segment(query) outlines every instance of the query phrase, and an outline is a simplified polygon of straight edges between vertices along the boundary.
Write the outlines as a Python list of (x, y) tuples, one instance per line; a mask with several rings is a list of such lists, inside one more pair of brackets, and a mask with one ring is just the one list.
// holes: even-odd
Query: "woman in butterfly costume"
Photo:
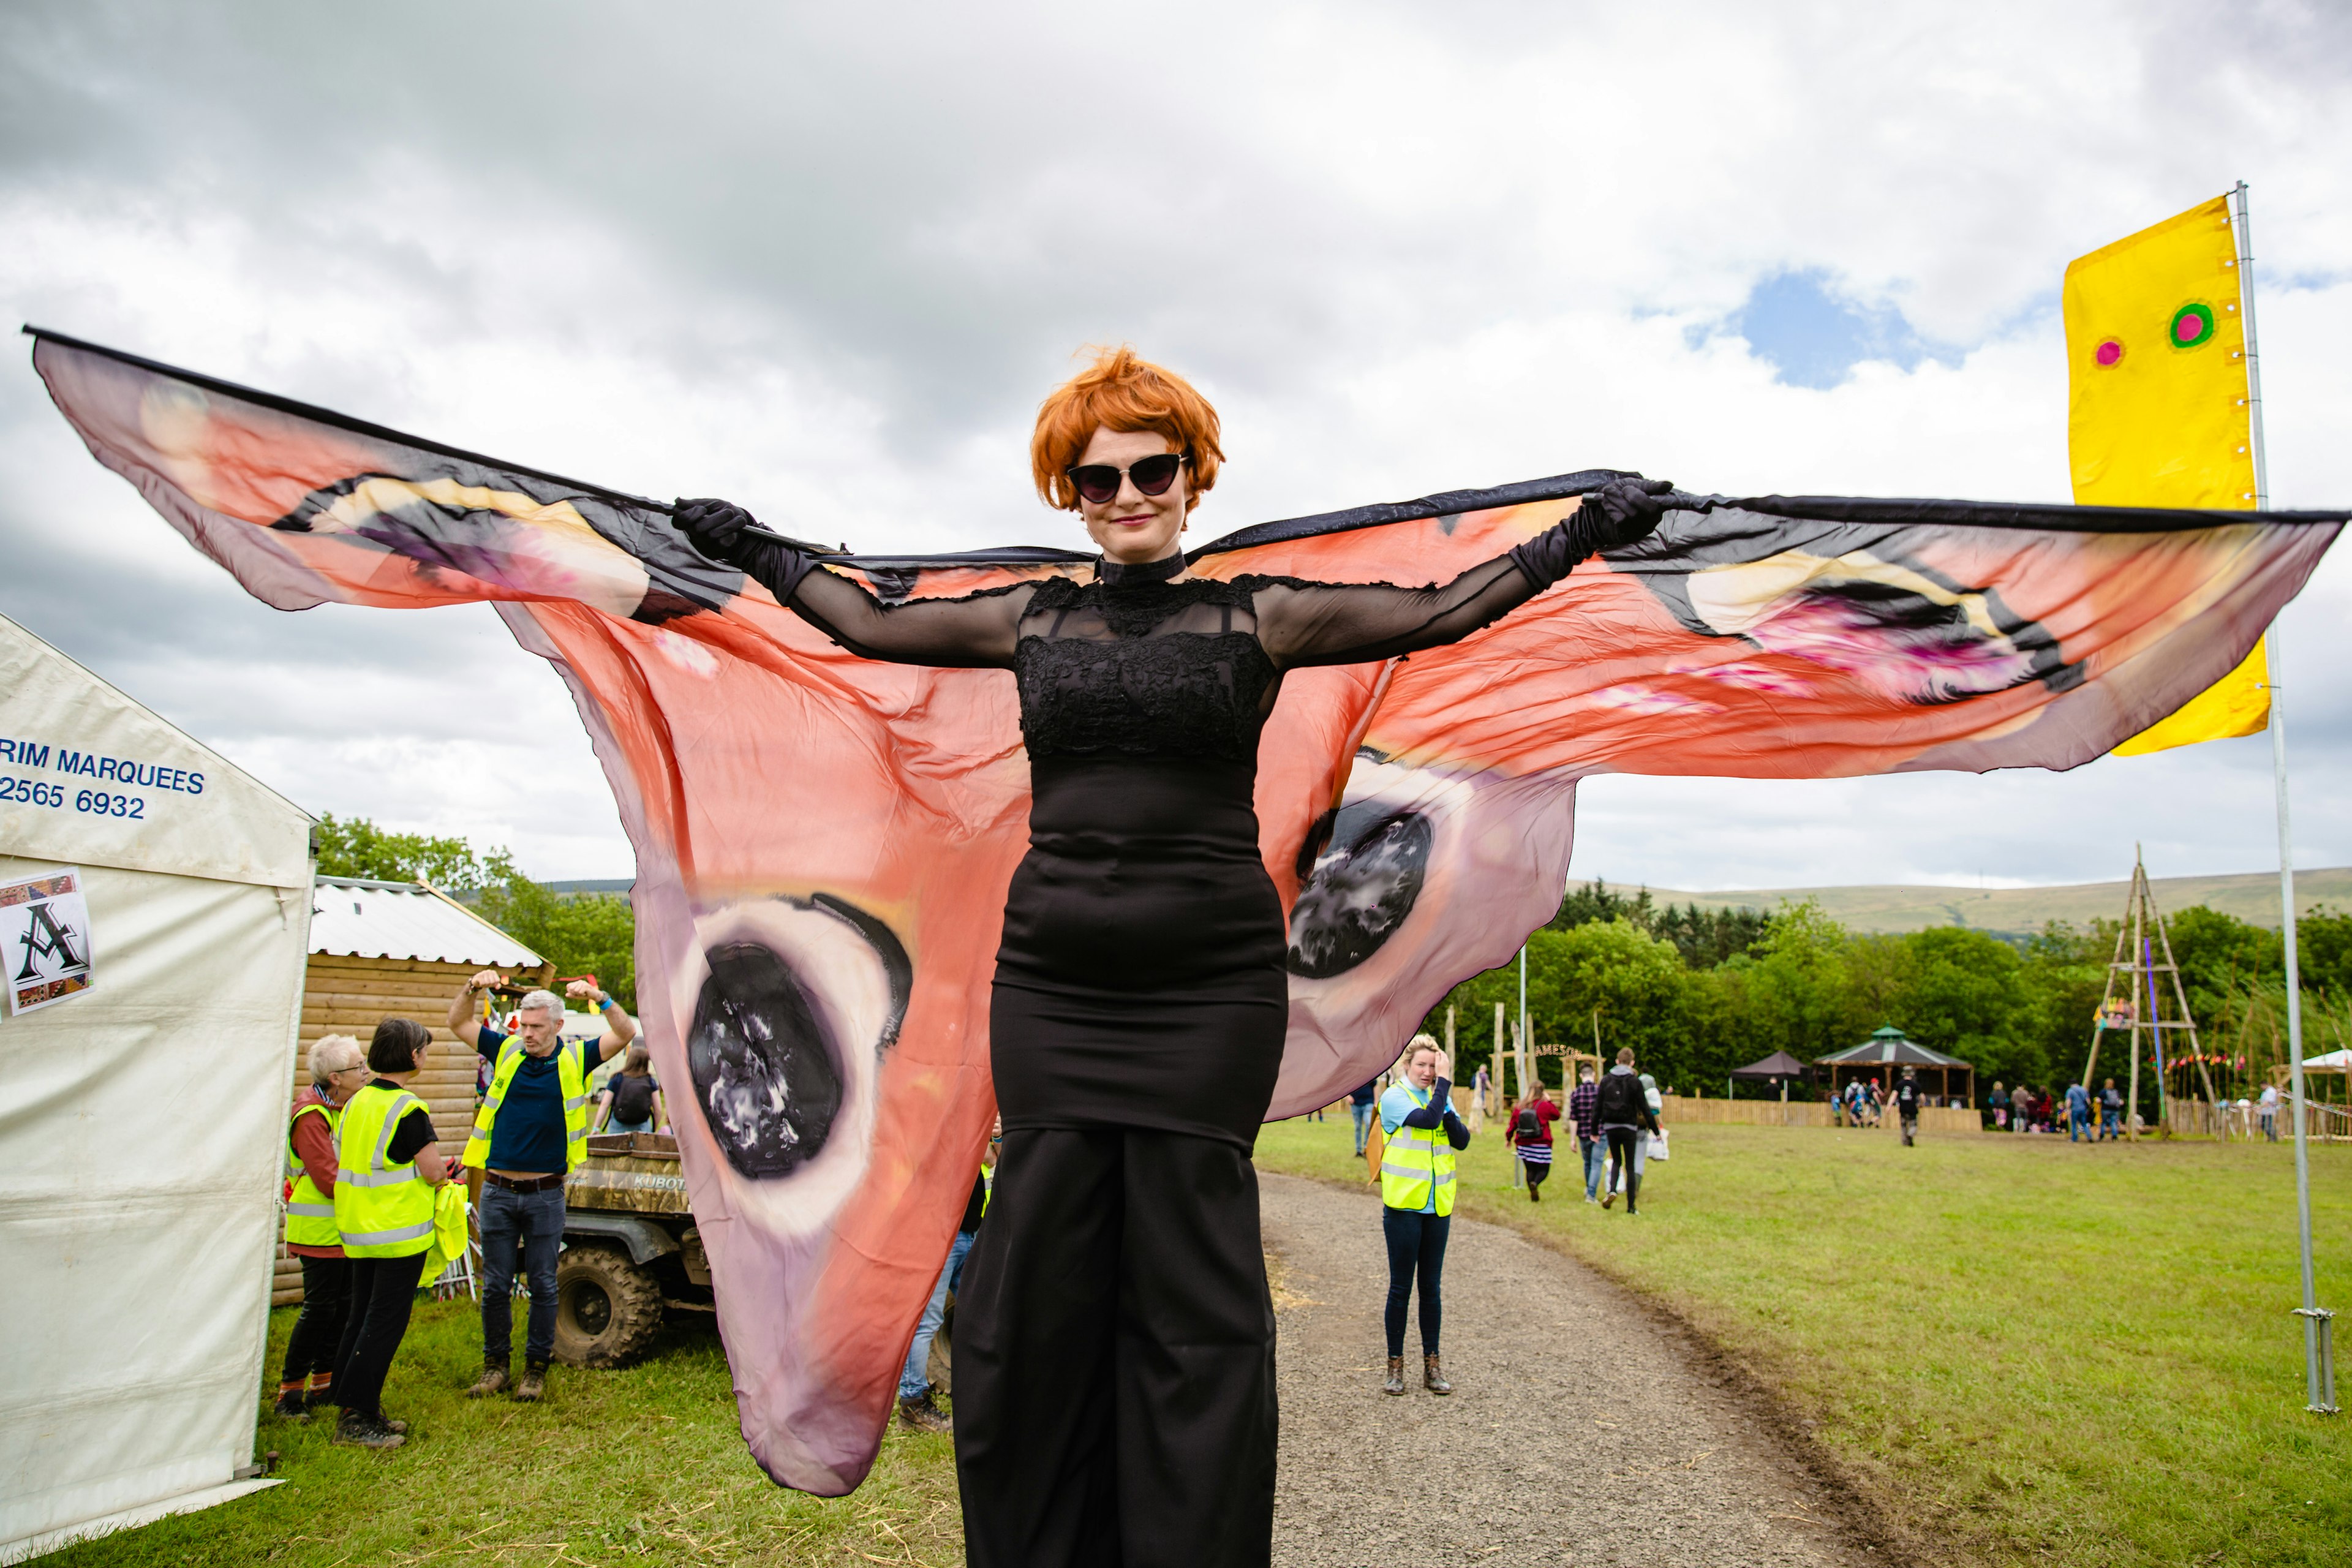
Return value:
[(1550, 531), (1436, 587), (1190, 576), (1177, 539), (1222, 462), (1215, 411), (1181, 378), (1119, 349), (1046, 399), (1032, 443), (1034, 479), (1049, 505), (1079, 512), (1102, 553), (1089, 581), (1057, 576), (954, 598), (884, 604), (721, 500), (679, 501), (676, 520), (704, 554), (744, 570), (795, 613), (858, 656), (899, 663), (1012, 670), (1032, 775), (1031, 845), (1008, 889), (990, 1012), (992, 1069), (1005, 1131), (993, 1197), (957, 1301), (955, 1437), (969, 1559), (975, 1568), (1265, 1564), (1270, 1556), (1276, 1437), (1273, 1314), (1265, 1277), (1252, 1148), (1282, 1060), (1288, 1003), (1283, 910), (1263, 864), (1253, 800), (1259, 736), (1288, 669), (1381, 660), (1462, 639), (1546, 589), (1589, 555), (1634, 542), (1655, 527), (1664, 481), (1614, 480)]

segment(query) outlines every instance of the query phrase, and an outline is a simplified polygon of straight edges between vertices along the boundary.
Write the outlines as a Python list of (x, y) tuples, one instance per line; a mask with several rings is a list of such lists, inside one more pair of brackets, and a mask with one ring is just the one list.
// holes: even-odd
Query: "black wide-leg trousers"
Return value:
[(1007, 1131), (990, 1202), (958, 1296), (953, 1340), (955, 1443), (969, 1564), (980, 1568), (1258, 1568), (1270, 1561), (1277, 1426), (1273, 1313), (1263, 1262), (1256, 1177), (1246, 1150), (1223, 1141), (1134, 1129)]

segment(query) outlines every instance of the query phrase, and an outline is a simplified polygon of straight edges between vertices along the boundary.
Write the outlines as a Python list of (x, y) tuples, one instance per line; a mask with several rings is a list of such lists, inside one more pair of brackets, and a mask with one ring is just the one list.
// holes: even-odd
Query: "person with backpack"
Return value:
[(1921, 1102), (1915, 1067), (1906, 1066), (1895, 1094), (1904, 1147), (1911, 1147), (1915, 1145)]
[(1635, 1158), (1643, 1134), (1659, 1131), (1658, 1118), (1651, 1110), (1635, 1068), (1632, 1047), (1622, 1047), (1617, 1054), (1616, 1063), (1601, 1082), (1597, 1103), (1598, 1122), (1608, 1142), (1611, 1173), (1610, 1190), (1601, 1201), (1604, 1208), (1613, 1207), (1621, 1174), (1629, 1216), (1637, 1214), (1641, 1171)]
[(1549, 1173), (1554, 1152), (1551, 1124), (1561, 1117), (1559, 1104), (1549, 1097), (1548, 1088), (1538, 1082), (1532, 1100), (1524, 1100), (1514, 1113), (1508, 1136), (1525, 1170), (1529, 1202), (1540, 1202), (1540, 1185)]
[(1440, 1363), (1441, 1279), (1456, 1188), (1455, 1155), (1470, 1142), (1470, 1132), (1451, 1104), (1446, 1056), (1429, 1035), (1416, 1035), (1406, 1049), (1402, 1079), (1385, 1092), (1379, 1106), (1385, 1137), (1381, 1171), (1383, 1230), (1390, 1263), (1390, 1286), (1383, 1317), (1389, 1359), (1384, 1394), (1403, 1395), (1403, 1337), (1407, 1310), (1418, 1279), (1425, 1388), (1433, 1394), (1451, 1394)]
[(652, 1072), (648, 1049), (641, 1038), (629, 1042), (623, 1068), (609, 1078), (597, 1097), (596, 1124), (598, 1131), (612, 1133), (657, 1132), (669, 1125), (664, 1095)]

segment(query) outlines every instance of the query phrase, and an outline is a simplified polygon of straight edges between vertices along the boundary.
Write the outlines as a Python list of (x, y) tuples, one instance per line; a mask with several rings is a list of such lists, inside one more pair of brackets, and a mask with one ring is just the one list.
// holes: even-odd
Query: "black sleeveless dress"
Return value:
[(1276, 1079), (1287, 1019), (1285, 922), (1261, 854), (1253, 801), (1258, 739), (1287, 668), (1376, 660), (1459, 639), (1531, 596), (1553, 578), (1518, 555), (1485, 562), (1443, 587), (1328, 584), (1265, 577), (1174, 580), (1181, 557), (1134, 569), (1105, 563), (1093, 583), (1055, 578), (956, 599), (884, 604), (785, 546), (747, 542), (738, 562), (799, 614), (855, 652), (900, 662), (1013, 669), (1032, 768), (1031, 847), (1009, 887), (991, 1010), (992, 1072), (1006, 1133), (992, 1198), (963, 1278), (953, 1335), (954, 1416), (969, 1562), (978, 1568), (1265, 1564), (1270, 1557), (1276, 1448), (1273, 1334), (1249, 1154)]

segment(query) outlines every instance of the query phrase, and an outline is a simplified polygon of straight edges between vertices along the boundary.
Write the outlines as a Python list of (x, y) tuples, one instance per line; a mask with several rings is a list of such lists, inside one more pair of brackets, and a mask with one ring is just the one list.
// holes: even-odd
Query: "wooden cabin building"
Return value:
[[(425, 885), (321, 877), (316, 879), (295, 1077), (289, 1095), (310, 1082), (309, 1053), (312, 1042), (331, 1033), (353, 1036), (365, 1047), (376, 1025), (386, 1016), (409, 1016), (430, 1027), (436, 1046), (425, 1070), (410, 1086), (428, 1105), (444, 1149), (453, 1153), (462, 1146), (476, 1111), (477, 1056), (444, 1027), (449, 1003), (471, 974), (488, 967), (527, 985), (546, 985), (553, 979), (553, 965), (462, 905)], [(281, 1243), (276, 1250), (272, 1305), (292, 1304), (301, 1300), (299, 1261), (287, 1255)]]

